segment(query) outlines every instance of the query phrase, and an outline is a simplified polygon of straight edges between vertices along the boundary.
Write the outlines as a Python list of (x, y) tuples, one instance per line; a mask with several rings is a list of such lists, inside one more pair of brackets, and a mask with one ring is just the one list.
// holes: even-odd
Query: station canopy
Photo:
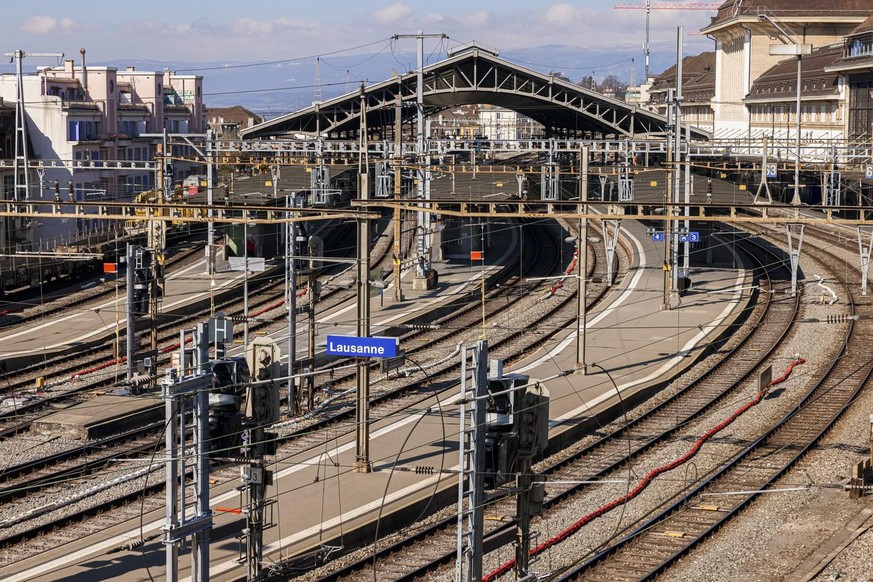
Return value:
[[(474, 45), (455, 51), (446, 59), (425, 67), (423, 71), (423, 100), (426, 117), (461, 105), (488, 104), (515, 111), (543, 125), (547, 137), (590, 138), (643, 138), (666, 134), (667, 124), (665, 117), (550, 75), (536, 72), (499, 58), (496, 53)], [(409, 72), (330, 100), (315, 103), (310, 107), (275, 118), (242, 131), (242, 138), (292, 137), (299, 134), (351, 140), (359, 135), (362, 103), (366, 111), (367, 134), (391, 134), (399, 101), (404, 124), (416, 118), (417, 72)], [(692, 138), (709, 139), (710, 133), (692, 128)]]

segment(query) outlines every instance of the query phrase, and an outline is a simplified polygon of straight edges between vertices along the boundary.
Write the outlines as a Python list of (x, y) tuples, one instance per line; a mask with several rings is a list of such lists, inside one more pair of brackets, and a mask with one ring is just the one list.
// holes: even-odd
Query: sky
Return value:
[[(414, 40), (388, 41), (392, 35), (416, 33), (447, 34), (452, 45), (475, 41), (502, 51), (556, 44), (585, 47), (623, 45), (638, 45), (641, 63), (645, 31), (645, 10), (613, 10), (618, 0), (578, 0), (570, 2), (539, 0), (290, 0), (203, 0), (131, 2), (41, 0), (30, 2), (4, 2), (3, 53), (19, 49), (29, 52), (60, 52), (78, 60), (80, 48), (86, 48), (87, 61), (149, 60), (173, 62), (250, 62), (300, 58), (334, 54), (371, 54), (382, 50), (415, 51)], [(692, 34), (708, 23), (715, 10), (652, 10), (651, 37), (652, 47), (675, 47), (676, 29), (681, 24)], [(701, 36), (686, 36), (686, 55), (711, 49), (712, 42)], [(36, 59), (24, 67), (47, 64)], [(645, 0), (620, 0), (641, 5)], [(436, 40), (425, 50), (436, 50)], [(660, 0), (666, 2), (691, 0)]]

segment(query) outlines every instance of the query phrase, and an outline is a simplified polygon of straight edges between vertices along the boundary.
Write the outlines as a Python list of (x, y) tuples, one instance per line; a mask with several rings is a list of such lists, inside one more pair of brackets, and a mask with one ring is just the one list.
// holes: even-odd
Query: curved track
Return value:
[[(318, 418), (307, 422), (295, 423), (298, 435), (292, 434), (281, 439), (288, 440), (292, 450), (299, 450), (311, 447), (314, 441), (320, 442), (334, 438), (337, 433), (354, 430), (353, 421), (343, 420), (353, 416), (353, 407), (341, 406), (328, 407), (318, 414)], [(405, 408), (428, 396), (420, 390), (420, 382), (415, 379), (406, 379), (398, 388), (395, 381), (393, 388), (388, 388), (381, 394), (374, 395), (372, 400), (374, 416), (389, 415), (397, 410)], [(17, 543), (28, 539), (44, 530), (46, 526), (40, 525), (27, 531), (4, 537), (6, 543)], [(60, 523), (70, 523), (79, 518), (75, 515), (62, 518)], [(444, 381), (437, 372), (430, 376), (435, 384)], [(89, 507), (83, 515), (92, 515), (95, 510)], [(329, 426), (327, 431), (317, 429)], [(450, 369), (457, 365), (450, 365), (445, 368)], [(454, 377), (454, 374), (448, 374), (444, 377)], [(153, 489), (162, 488), (162, 483)], [(118, 499), (109, 503), (119, 503)], [(19, 547), (17, 551), (24, 548)], [(567, 303), (566, 299), (562, 304)]]
[[(790, 412), (780, 419), (764, 434), (713, 474), (651, 519), (637, 525), (629, 535), (591, 559), (569, 570), (555, 579), (562, 580), (602, 580), (606, 576), (614, 580), (639, 580), (652, 578), (666, 571), (671, 565), (733, 517), (784, 474), (834, 425), (873, 373), (873, 363), (864, 350), (847, 350), (848, 345), (868, 345), (873, 338), (873, 326), (869, 322), (873, 313), (873, 305), (852, 303), (852, 315), (839, 355)], [(812, 251), (831, 265), (836, 258), (832, 254), (819, 251)], [(747, 492), (737, 495), (722, 495), (727, 492)], [(718, 504), (714, 507), (710, 499), (716, 499)]]
[[(797, 300), (775, 299), (777, 291), (785, 291), (784, 283), (769, 280), (764, 269), (759, 267), (760, 302), (756, 305), (746, 328), (748, 332), (721, 361), (671, 398), (577, 452), (568, 454), (556, 453), (536, 469), (547, 475), (548, 489), (547, 511), (560, 511), (561, 502), (583, 489), (587, 485), (569, 485), (599, 479), (657, 444), (668, 440), (682, 424), (700, 415), (722, 400), (736, 385), (753, 372), (788, 333), (796, 314)], [(373, 554), (334, 572), (324, 575), (320, 580), (412, 579), (454, 559), (456, 540), (456, 517), (452, 516), (385, 548), (377, 548)], [(506, 543), (513, 538), (515, 526), (511, 524), (496, 525), (488, 521), (485, 534), (486, 538)], [(515, 497), (508, 496), (489, 507), (489, 514), (511, 515), (515, 513)], [(772, 261), (770, 255), (760, 260), (763, 265)]]

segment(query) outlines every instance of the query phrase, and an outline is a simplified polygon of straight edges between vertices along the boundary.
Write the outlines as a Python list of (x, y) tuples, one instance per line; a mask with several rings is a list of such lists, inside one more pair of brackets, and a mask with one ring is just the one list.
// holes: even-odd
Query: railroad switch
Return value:
[(857, 462), (852, 468), (852, 476), (849, 482), (848, 487), (850, 499), (858, 499), (863, 496), (865, 496), (873, 483), (873, 469), (870, 468), (873, 463), (873, 414), (870, 415), (871, 431), (871, 449), (870, 458)]
[(514, 516), (506, 515), (493, 515), (489, 516), (485, 516), (485, 521), (491, 521), (505, 523), (509, 523), (514, 522), (516, 518)]

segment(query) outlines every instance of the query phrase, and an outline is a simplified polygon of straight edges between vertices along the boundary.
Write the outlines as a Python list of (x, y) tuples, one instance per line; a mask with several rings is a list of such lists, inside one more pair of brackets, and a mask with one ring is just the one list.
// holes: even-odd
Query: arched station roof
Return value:
[[(456, 106), (471, 104), (489, 104), (516, 111), (543, 125), (548, 135), (573, 137), (598, 136), (640, 136), (665, 133), (667, 122), (665, 117), (546, 74), (542, 74), (499, 58), (496, 54), (474, 45), (423, 69), (425, 116)], [(336, 138), (352, 138), (359, 133), (362, 93), (367, 113), (366, 120), (368, 132), (390, 133), (399, 95), (404, 122), (416, 116), (417, 73), (410, 72), (333, 99), (316, 103), (309, 107), (254, 126), (241, 132), (243, 138), (285, 137), (296, 134), (325, 135)], [(708, 139), (711, 135), (695, 128), (693, 138)]]

